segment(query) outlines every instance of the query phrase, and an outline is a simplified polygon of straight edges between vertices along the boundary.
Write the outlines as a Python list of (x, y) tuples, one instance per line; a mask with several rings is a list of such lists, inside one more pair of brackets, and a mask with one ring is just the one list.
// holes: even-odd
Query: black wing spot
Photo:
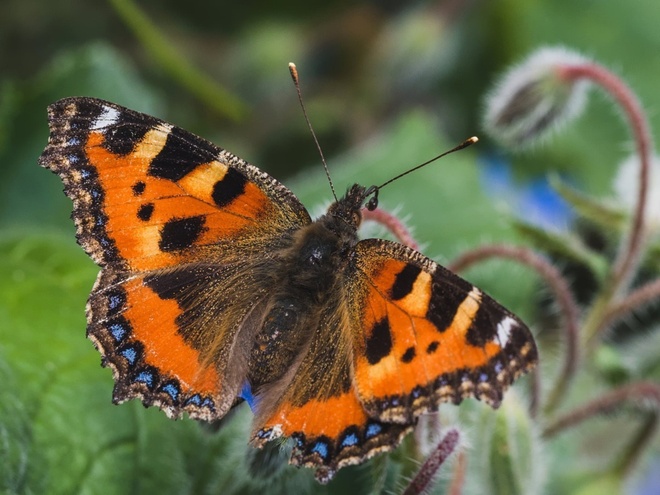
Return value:
[(234, 168), (229, 168), (222, 180), (217, 181), (214, 185), (212, 195), (213, 200), (218, 207), (223, 207), (228, 205), (238, 197), (244, 194), (247, 181), (246, 177)]
[(161, 238), (159, 242), (159, 246), (162, 251), (169, 252), (189, 248), (196, 242), (203, 232), (207, 230), (205, 226), (205, 215), (183, 218), (177, 218), (170, 220), (162, 227), (161, 234)]
[(154, 208), (154, 204), (152, 203), (148, 203), (140, 206), (138, 210), (137, 215), (140, 220), (145, 221), (145, 222), (150, 220), (153, 214)]
[(470, 345), (478, 347), (484, 347), (489, 342), (495, 339), (497, 331), (497, 326), (490, 318), (484, 303), (482, 303), (479, 307), (469, 329), (466, 334), (466, 340)]
[(373, 365), (377, 364), (383, 358), (390, 354), (392, 347), (392, 341), (389, 321), (387, 317), (385, 317), (374, 325), (366, 343), (366, 352), (367, 358), (370, 364)]
[(421, 271), (421, 268), (411, 264), (407, 264), (397, 275), (390, 291), (390, 295), (393, 300), (399, 300), (405, 297), (412, 292), (414, 283)]
[(433, 354), (437, 350), (439, 346), (439, 342), (437, 341), (432, 341), (428, 346), (426, 350), (426, 353), (429, 354)]
[(410, 346), (412, 347), (407, 348), (403, 355), (402, 354), (401, 361), (404, 363), (409, 363), (414, 359), (416, 355), (416, 351), (414, 347)]
[(146, 183), (143, 181), (139, 181), (132, 185), (133, 196), (139, 196), (143, 194), (146, 188)]
[(438, 332), (443, 332), (451, 325), (456, 314), (460, 306), (464, 301), (468, 293), (472, 290), (473, 286), (467, 282), (454, 276), (450, 283), (434, 283), (432, 289), (430, 302), (426, 317), (436, 326)]

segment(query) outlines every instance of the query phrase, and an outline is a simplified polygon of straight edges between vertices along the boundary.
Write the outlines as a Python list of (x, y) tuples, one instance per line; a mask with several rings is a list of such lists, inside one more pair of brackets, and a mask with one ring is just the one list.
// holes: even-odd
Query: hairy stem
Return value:
[(608, 311), (603, 318), (603, 326), (608, 326), (620, 319), (622, 317), (647, 304), (655, 300), (660, 300), (660, 279), (657, 279), (637, 289), (615, 304), (610, 306)]
[(611, 272), (601, 296), (591, 308), (590, 313), (585, 321), (584, 336), (587, 341), (593, 341), (603, 329), (611, 300), (627, 287), (638, 267), (643, 252), (645, 233), (645, 215), (653, 145), (649, 125), (644, 112), (634, 93), (615, 75), (604, 67), (594, 63), (578, 64), (561, 66), (558, 70), (561, 77), (571, 81), (586, 79), (598, 84), (610, 94), (623, 110), (629, 122), (640, 161), (640, 165), (638, 196), (630, 232), (623, 240)]
[(458, 444), (460, 437), (458, 430), (454, 429), (450, 429), (441, 440), (434, 451), (429, 455), (418, 472), (404, 491), (402, 495), (414, 495), (421, 494), (430, 487), (434, 477), (440, 467), (447, 459), (455, 449)]
[(641, 381), (627, 384), (609, 392), (596, 399), (590, 401), (584, 405), (575, 409), (556, 419), (543, 430), (543, 437), (549, 438), (570, 428), (577, 426), (583, 421), (594, 417), (600, 414), (611, 412), (630, 402), (648, 405), (656, 411), (660, 409), (660, 385), (652, 382)]
[(630, 442), (628, 446), (621, 455), (616, 467), (615, 471), (621, 474), (622, 477), (627, 477), (636, 465), (640, 457), (650, 444), (658, 428), (659, 423), (659, 419), (658, 411), (649, 411), (646, 415), (644, 420), (637, 433)]
[(416, 250), (419, 250), (419, 245), (404, 224), (394, 215), (382, 209), (378, 208), (372, 211), (365, 208), (362, 211), (363, 219), (373, 221), (379, 223), (387, 228), (400, 242), (409, 247)]

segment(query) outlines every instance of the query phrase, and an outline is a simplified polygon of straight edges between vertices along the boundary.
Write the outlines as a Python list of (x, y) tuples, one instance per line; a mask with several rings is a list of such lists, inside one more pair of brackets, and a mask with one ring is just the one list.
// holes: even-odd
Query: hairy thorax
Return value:
[(357, 241), (357, 225), (331, 215), (327, 215), (294, 233), (291, 245), (277, 253), (277, 272), (269, 275), (275, 279), (273, 286), (278, 288), (272, 295), (266, 305), (261, 329), (257, 334), (250, 355), (250, 382), (254, 388), (276, 381), (292, 368), (296, 360), (302, 357), (311, 336), (318, 328), (322, 308), (334, 307), (340, 304), (338, 283), (349, 261), (349, 254)]

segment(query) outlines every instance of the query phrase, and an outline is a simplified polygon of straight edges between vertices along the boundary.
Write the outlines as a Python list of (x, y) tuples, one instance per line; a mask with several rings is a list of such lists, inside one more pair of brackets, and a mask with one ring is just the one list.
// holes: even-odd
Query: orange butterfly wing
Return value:
[(421, 414), (435, 410), (441, 402), (459, 403), (463, 398), (472, 396), (485, 401), (494, 407), (499, 406), (504, 392), (519, 375), (531, 369), (539, 358), (532, 334), (522, 321), (477, 288), (419, 253), (400, 244), (378, 239), (367, 239), (356, 244), (354, 260), (356, 269), (353, 283), (347, 285), (347, 298), (352, 317), (354, 383), (359, 397), (369, 415), (382, 421), (408, 424)]
[[(39, 163), (57, 173), (64, 182), (66, 194), (73, 200), (78, 242), (102, 269), (87, 305), (88, 335), (103, 355), (103, 364), (112, 367), (115, 379), (114, 401), (121, 402), (138, 396), (146, 405), (159, 405), (169, 416), (178, 416), (185, 410), (193, 417), (210, 420), (221, 417), (233, 404), (245, 375), (246, 360), (235, 345), (243, 326), (265, 290), (257, 266), (266, 250), (276, 247), (285, 234), (311, 222), (308, 213), (291, 192), (259, 169), (202, 139), (155, 118), (104, 101), (88, 98), (67, 98), (49, 106), (50, 139)], [(229, 287), (240, 288), (245, 299), (237, 301)]]

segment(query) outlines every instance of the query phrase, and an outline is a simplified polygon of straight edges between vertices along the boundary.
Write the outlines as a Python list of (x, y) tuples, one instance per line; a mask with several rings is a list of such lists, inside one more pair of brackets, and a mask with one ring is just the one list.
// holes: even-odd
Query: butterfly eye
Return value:
[(356, 211), (352, 213), (352, 220), (355, 226), (359, 226), (361, 223), (362, 219), (362, 215), (357, 211)]

